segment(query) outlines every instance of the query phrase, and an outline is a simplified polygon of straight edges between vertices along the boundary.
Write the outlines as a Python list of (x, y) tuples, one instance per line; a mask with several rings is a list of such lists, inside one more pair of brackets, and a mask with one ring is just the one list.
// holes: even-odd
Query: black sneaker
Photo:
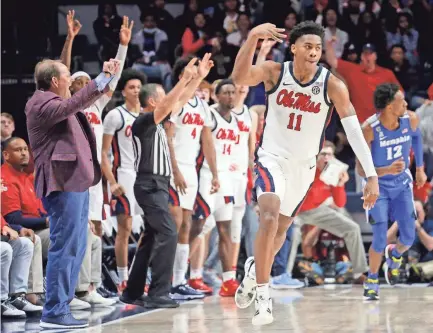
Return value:
[(126, 304), (130, 304), (139, 306), (144, 307), (145, 307), (145, 303), (147, 299), (147, 296), (142, 296), (136, 299), (132, 298), (131, 298), (125, 293), (121, 293), (123, 294), (119, 297), (119, 301)]
[(26, 318), (26, 313), (23, 311), (18, 309), (14, 306), (11, 303), (9, 299), (8, 299), (1, 302), (1, 317), (20, 318)]
[(175, 300), (187, 300), (202, 299), (206, 296), (203, 293), (192, 288), (188, 285), (186, 284), (182, 284), (171, 288), (170, 297)]
[(26, 298), (24, 294), (23, 294), (10, 299), (12, 300), (10, 302), (16, 309), (21, 310), (25, 312), (40, 312), (43, 310), (43, 306), (35, 305), (29, 302)]
[(97, 291), (102, 297), (107, 298), (118, 298), (118, 294), (107, 289), (106, 289), (104, 285), (101, 285), (101, 287), (97, 288)]
[(179, 303), (168, 296), (147, 296), (143, 306), (146, 308), (175, 308), (179, 307)]

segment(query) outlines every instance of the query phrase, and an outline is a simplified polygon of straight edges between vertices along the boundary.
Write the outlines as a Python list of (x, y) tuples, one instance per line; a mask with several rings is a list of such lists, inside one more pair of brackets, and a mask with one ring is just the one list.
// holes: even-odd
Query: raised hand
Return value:
[(210, 53), (206, 53), (203, 58), (199, 62), (197, 70), (200, 78), (203, 79), (208, 75), (211, 69), (214, 65), (214, 61), (210, 60), (212, 54)]
[(276, 25), (269, 23), (265, 23), (260, 25), (259, 25), (252, 29), (250, 33), (257, 38), (266, 40), (269, 39), (275, 40), (277, 42), (282, 43), (287, 36), (281, 32), (285, 32), (285, 28), (277, 28)]
[(197, 58), (193, 58), (184, 69), (184, 71), (182, 75), (182, 80), (184, 80), (188, 82), (195, 78), (198, 75), (197, 66), (195, 66), (196, 62), (197, 62)]
[(75, 11), (73, 10), (69, 10), (66, 18), (68, 30), (68, 36), (74, 38), (79, 32), (82, 26), (80, 22), (78, 20), (74, 19), (75, 13)]
[(129, 17), (127, 16), (123, 16), (123, 22), (119, 34), (120, 44), (126, 46), (128, 45), (131, 39), (133, 24), (134, 26), (134, 21), (131, 21), (129, 24)]

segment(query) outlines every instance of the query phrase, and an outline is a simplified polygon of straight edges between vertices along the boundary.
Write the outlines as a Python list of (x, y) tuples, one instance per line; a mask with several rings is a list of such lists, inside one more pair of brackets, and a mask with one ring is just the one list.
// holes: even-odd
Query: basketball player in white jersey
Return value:
[(290, 45), (294, 58), (293, 62), (279, 63), (269, 61), (253, 66), (253, 58), (258, 39), (273, 39), (282, 43), (284, 29), (280, 29), (269, 23), (260, 25), (251, 30), (247, 40), (238, 53), (232, 75), (234, 83), (252, 86), (264, 82), (267, 93), (267, 107), (264, 130), (257, 149), (256, 158), (256, 188), (260, 213), (260, 224), (255, 243), (255, 257), (247, 259), (245, 277), (236, 294), (236, 304), (243, 309), (248, 306), (255, 300), (256, 311), (252, 320), (253, 325), (269, 324), (273, 321), (272, 304), (269, 294), (269, 278), (274, 257), (281, 247), (286, 236), (286, 232), (303, 201), (314, 179), (316, 164), (316, 157), (320, 150), (324, 139), (324, 132), (334, 106), (339, 114), (349, 142), (362, 165), (368, 178), (364, 191), (364, 207), (368, 209), (374, 204), (379, 194), (378, 181), (369, 148), (364, 138), (354, 109), (350, 101), (348, 90), (344, 83), (318, 64), (322, 53), (324, 28), (310, 20), (296, 25), (290, 35)]
[(218, 97), (219, 104), (211, 108), (212, 120), (212, 135), (216, 153), (218, 176), (220, 187), (217, 193), (212, 194), (211, 172), (210, 171), (209, 163), (205, 160), (200, 170), (199, 181), (199, 188), (194, 215), (195, 220), (192, 225), (191, 232), (191, 243), (200, 234), (203, 229), (204, 223), (212, 225), (216, 224), (219, 235), (219, 253), (222, 264), (223, 272), (223, 282), (219, 294), (226, 297), (234, 296), (238, 283), (236, 280), (236, 271), (232, 269), (231, 250), (230, 225), (233, 213), (234, 190), (233, 177), (233, 165), (235, 150), (235, 146), (239, 141), (239, 130), (237, 120), (231, 111), (234, 107), (235, 87), (231, 80), (226, 79), (220, 81), (216, 88), (215, 92)]
[[(189, 252), (190, 247), (189, 238), (191, 223), (191, 217), (198, 191), (197, 159), (202, 149), (205, 158), (209, 163), (212, 179), (213, 191), (217, 190), (219, 185), (215, 154), (215, 148), (213, 142), (211, 128), (213, 123), (210, 109), (206, 102), (195, 96), (196, 91), (202, 80), (206, 77), (214, 63), (210, 60), (211, 54), (207, 53), (199, 63), (197, 68), (198, 72), (197, 78), (193, 79), (182, 94), (187, 96), (188, 101), (176, 115), (171, 117), (170, 122), (175, 125), (167, 128), (168, 142), (173, 171), (169, 190), (170, 200), (170, 210), (178, 230), (178, 241), (173, 271), (173, 279), (171, 296), (176, 299), (192, 299), (203, 298), (204, 294), (193, 289), (185, 283), (185, 277), (188, 267)], [(174, 66), (173, 74), (175, 82), (182, 77), (183, 71), (190, 61), (189, 59), (179, 59)]]
[[(117, 269), (120, 281), (119, 290), (123, 290), (128, 277), (128, 246), (132, 225), (132, 216), (141, 215), (142, 212), (136, 201), (133, 188), (136, 176), (134, 165), (135, 160), (131, 132), (131, 127), (141, 110), (139, 98), (139, 93), (142, 85), (146, 83), (146, 77), (142, 73), (132, 69), (125, 69), (122, 74), (118, 86), (125, 100), (124, 104), (108, 112), (103, 124), (104, 130), (102, 149), (102, 171), (107, 180), (112, 195), (111, 202), (112, 214), (117, 216), (118, 225), (115, 243), (115, 250)], [(112, 148), (113, 158), (113, 164), (111, 164), (108, 155)]]
[(231, 223), (232, 255), (232, 263), (234, 270), (237, 266), (242, 230), (242, 223), (245, 212), (247, 202), (246, 197), (248, 178), (248, 168), (253, 166), (253, 158), (255, 149), (256, 139), (257, 116), (256, 113), (250, 113), (249, 109), (244, 103), (249, 91), (249, 87), (244, 85), (236, 85), (235, 102), (235, 106), (232, 111), (237, 118), (240, 135), (239, 143), (235, 147), (235, 151), (234, 155), (236, 160), (235, 164), (234, 177), (235, 190), (233, 216)]

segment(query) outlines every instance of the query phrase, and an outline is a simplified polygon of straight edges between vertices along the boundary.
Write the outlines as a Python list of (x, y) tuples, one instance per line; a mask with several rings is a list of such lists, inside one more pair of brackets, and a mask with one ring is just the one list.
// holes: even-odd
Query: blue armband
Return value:
[(416, 165), (416, 167), (420, 167), (424, 166), (423, 155), (423, 146), (421, 130), (418, 127), (416, 130), (412, 132), (412, 146), (414, 153)]

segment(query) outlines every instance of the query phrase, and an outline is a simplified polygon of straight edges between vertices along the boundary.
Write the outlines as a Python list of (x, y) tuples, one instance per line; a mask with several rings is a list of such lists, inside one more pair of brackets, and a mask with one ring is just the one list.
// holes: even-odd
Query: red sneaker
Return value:
[(127, 286), (127, 281), (125, 280), (121, 282), (118, 286), (118, 293), (121, 294)]
[(223, 282), (223, 283), (220, 290), (219, 295), (223, 297), (234, 297), (239, 286), (239, 282), (237, 280), (233, 279)]
[(189, 279), (188, 284), (190, 287), (207, 295), (209, 295), (213, 293), (213, 289), (209, 286), (204, 283), (202, 278), (197, 278), (199, 279)]

